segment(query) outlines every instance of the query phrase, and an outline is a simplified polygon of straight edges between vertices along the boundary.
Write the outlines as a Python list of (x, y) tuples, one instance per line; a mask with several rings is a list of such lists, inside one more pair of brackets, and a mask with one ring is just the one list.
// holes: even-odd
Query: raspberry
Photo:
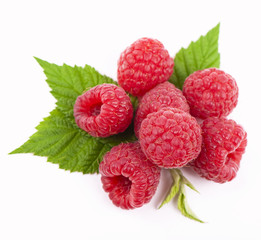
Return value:
[(238, 98), (238, 88), (235, 79), (231, 76), (223, 71), (215, 68), (208, 68), (210, 69), (200, 70), (193, 73), (186, 79), (183, 88), (183, 92), (190, 106), (192, 116), (198, 117), (204, 119), (208, 117), (216, 117), (227, 116), (234, 109), (237, 104)]
[(163, 108), (157, 112), (151, 113), (143, 121), (141, 125), (139, 136), (141, 147), (147, 157), (154, 163), (160, 167), (169, 168), (174, 168), (181, 167), (197, 157), (200, 153), (202, 140), (201, 133), (201, 129), (195, 118), (186, 112), (176, 108), (169, 108)]
[(164, 107), (171, 107), (180, 109), (186, 112), (189, 112), (189, 106), (187, 102), (185, 97), (183, 96), (182, 91), (177, 88), (172, 84), (168, 82), (165, 82), (158, 85), (154, 88), (149, 91), (144, 95), (140, 101), (136, 114), (134, 124), (135, 135), (136, 135), (138, 139), (139, 134), (139, 130), (142, 122), (146, 117), (149, 113), (156, 112), (160, 109)]
[(142, 38), (136, 41), (123, 52), (121, 54), (118, 63), (118, 81), (120, 86), (128, 92), (135, 96), (141, 96), (154, 87), (158, 84), (167, 81), (170, 77), (172, 75), (174, 63), (173, 59), (170, 57), (168, 51), (164, 47), (162, 43), (157, 40), (148, 38)]
[(78, 97), (75, 103), (74, 108), (74, 115), (76, 123), (78, 126), (91, 135), (95, 137), (106, 137), (125, 131), (131, 122), (133, 115), (133, 108), (130, 99), (123, 89), (113, 84), (101, 84), (103, 85), (98, 85), (92, 88)]
[(237, 173), (242, 155), (244, 153), (247, 143), (247, 134), (241, 126), (234, 121), (223, 118), (216, 118), (212, 117), (206, 119), (202, 124), (202, 133), (203, 139), (202, 146), (202, 150), (198, 158), (189, 163), (200, 176), (213, 181), (220, 183), (224, 183), (231, 180), (235, 178)]
[(124, 209), (131, 209), (140, 207), (150, 201), (156, 191), (160, 177), (160, 169), (148, 160), (142, 151), (138, 142), (132, 143), (122, 143), (119, 145), (112, 148), (110, 152), (106, 153), (99, 167), (99, 170), (102, 176), (101, 179), (104, 190), (109, 193), (109, 197), (115, 205)]

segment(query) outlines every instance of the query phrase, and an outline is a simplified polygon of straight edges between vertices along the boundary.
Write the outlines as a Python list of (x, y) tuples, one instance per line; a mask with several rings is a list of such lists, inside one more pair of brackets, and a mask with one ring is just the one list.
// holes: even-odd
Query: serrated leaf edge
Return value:
[[(217, 39), (215, 40), (218, 43), (220, 24), (219, 22), (217, 25), (208, 31), (205, 35), (201, 35), (196, 41), (191, 41), (187, 48), (182, 47), (176, 54), (174, 58), (174, 70), (169, 80), (172, 83), (177, 87), (182, 90), (183, 85), (185, 79), (181, 81), (178, 76), (177, 74), (178, 70), (177, 67), (179, 58), (181, 55), (184, 60), (186, 57), (185, 51), (189, 49), (191, 50), (193, 57), (194, 55), (193, 60), (196, 64), (196, 70), (200, 70), (203, 69), (203, 65), (205, 61), (206, 58), (212, 54), (214, 54), (211, 52), (207, 52), (206, 56), (202, 50), (202, 45), (201, 43), (203, 38), (209, 40), (209, 34), (210, 36), (213, 32), (217, 31)], [(200, 42), (200, 52), (201, 50), (203, 57), (204, 55), (204, 59), (200, 64), (200, 66), (197, 65), (199, 64), (195, 61), (196, 57), (195, 58), (196, 54), (194, 51), (194, 47), (193, 46), (198, 42)], [(204, 68), (215, 67), (219, 67), (220, 63), (220, 54), (217, 49), (213, 49), (214, 52), (217, 50), (217, 57), (209, 64)], [(190, 71), (188, 70), (189, 66), (187, 65), (187, 61), (180, 61), (183, 63), (186, 73), (187, 77), (188, 76), (190, 75)], [(218, 64), (213, 64), (216, 63)]]

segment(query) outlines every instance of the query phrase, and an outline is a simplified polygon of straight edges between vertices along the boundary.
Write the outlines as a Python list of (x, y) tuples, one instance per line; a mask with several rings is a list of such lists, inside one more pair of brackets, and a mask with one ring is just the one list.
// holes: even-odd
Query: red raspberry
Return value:
[(98, 85), (92, 88), (78, 97), (75, 103), (74, 108), (74, 115), (76, 123), (78, 126), (91, 135), (95, 137), (106, 137), (125, 131), (131, 122), (133, 115), (133, 108), (129, 97), (123, 89), (113, 84), (101, 84), (103, 85)]
[(235, 79), (231, 76), (223, 71), (215, 68), (208, 68), (210, 69), (200, 70), (193, 73), (186, 79), (183, 88), (183, 92), (190, 106), (191, 114), (196, 117), (202, 118), (227, 116), (234, 109), (237, 104), (238, 100), (238, 88)]
[(142, 151), (138, 142), (132, 143), (123, 143), (112, 148), (110, 152), (106, 153), (99, 167), (99, 170), (102, 176), (101, 179), (105, 191), (109, 193), (109, 197), (115, 205), (124, 209), (131, 209), (140, 207), (150, 201), (156, 191), (160, 177), (160, 169), (148, 160)]
[(186, 112), (189, 112), (189, 106), (187, 102), (185, 97), (183, 96), (182, 91), (177, 88), (172, 84), (168, 82), (165, 82), (158, 85), (154, 88), (149, 91), (144, 95), (140, 101), (136, 114), (134, 124), (135, 135), (138, 137), (139, 135), (139, 130), (142, 122), (146, 117), (149, 113), (156, 112), (160, 109), (164, 107), (171, 107), (180, 109)]
[(212, 117), (206, 119), (202, 124), (202, 133), (203, 139), (202, 150), (198, 158), (194, 160), (190, 164), (194, 169), (200, 176), (213, 181), (220, 183), (224, 183), (231, 180), (235, 177), (238, 170), (241, 158), (245, 150), (247, 143), (247, 134), (242, 127), (232, 120), (228, 120), (224, 118), (216, 118)]
[(202, 140), (201, 133), (201, 129), (195, 118), (186, 112), (176, 108), (169, 108), (163, 108), (157, 112), (151, 113), (143, 121), (141, 125), (139, 136), (141, 147), (147, 157), (154, 163), (160, 167), (169, 168), (174, 168), (181, 167), (197, 157), (200, 153)]
[(119, 85), (123, 88), (128, 92), (135, 96), (141, 96), (154, 87), (158, 84), (167, 81), (170, 77), (172, 75), (174, 63), (173, 59), (170, 57), (168, 51), (164, 47), (162, 43), (157, 40), (148, 38), (142, 38), (136, 41), (123, 52), (122, 52), (118, 62), (118, 79)]

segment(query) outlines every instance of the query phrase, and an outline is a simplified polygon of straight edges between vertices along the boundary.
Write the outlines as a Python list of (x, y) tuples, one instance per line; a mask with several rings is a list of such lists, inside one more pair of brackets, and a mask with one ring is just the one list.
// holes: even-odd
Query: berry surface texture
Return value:
[(131, 122), (133, 115), (133, 108), (129, 97), (123, 89), (113, 84), (102, 84), (94, 87), (84, 93), (78, 97), (74, 106), (74, 114), (75, 120), (78, 126), (87, 132), (91, 135), (95, 137), (106, 137), (125, 131)]
[(156, 112), (162, 108), (165, 107), (171, 107), (180, 109), (186, 112), (189, 112), (189, 108), (190, 109), (185, 97), (183, 95), (182, 91), (169, 82), (165, 82), (158, 85), (154, 88), (147, 92), (140, 100), (138, 108), (136, 112), (134, 124), (134, 128), (137, 138), (139, 138), (139, 130), (142, 122), (146, 117), (149, 113)]
[(220, 119), (211, 117), (207, 119), (203, 122), (202, 127), (203, 143), (202, 150), (198, 158), (191, 163), (195, 171), (201, 176), (207, 179), (220, 183), (224, 183), (231, 180), (235, 178), (239, 168), (241, 159), (243, 154), (244, 154), (247, 143), (247, 134), (243, 128), (234, 121), (223, 118)]
[(139, 138), (142, 149), (148, 158), (157, 165), (164, 168), (177, 168), (183, 166), (198, 156), (200, 152), (202, 139), (201, 134), (201, 129), (195, 118), (186, 112), (176, 108), (163, 108), (156, 112), (149, 114), (146, 119), (141, 123)]
[(149, 160), (142, 151), (138, 142), (132, 143), (123, 143), (112, 148), (110, 152), (106, 153), (103, 160), (100, 165), (99, 169), (104, 190), (109, 193), (109, 197), (115, 205), (124, 209), (131, 209), (140, 207), (149, 202), (155, 193), (159, 182), (160, 174), (160, 169)]
[(191, 114), (196, 117), (204, 119), (208, 117), (218, 117), (227, 116), (236, 107), (238, 100), (238, 87), (234, 78), (220, 69), (212, 68), (200, 70), (193, 73), (186, 78), (183, 88), (183, 92), (190, 106)]
[(141, 96), (154, 87), (158, 84), (167, 81), (170, 77), (173, 72), (174, 61), (170, 56), (168, 52), (160, 41), (154, 39), (148, 38), (141, 38), (129, 46), (126, 50), (122, 52), (118, 61), (118, 70), (117, 72), (119, 85), (126, 91), (130, 93), (135, 96)]

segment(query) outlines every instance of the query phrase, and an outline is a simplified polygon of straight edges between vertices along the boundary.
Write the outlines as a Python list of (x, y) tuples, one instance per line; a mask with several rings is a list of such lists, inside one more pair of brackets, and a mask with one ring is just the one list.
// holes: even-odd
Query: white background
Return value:
[[(0, 155), (0, 240), (33, 239), (77, 239), (242, 239), (261, 239), (260, 178), (261, 180), (260, 135), (261, 74), (260, 69), (261, 44), (260, 29), (261, 19), (259, 1), (140, 1), (25, 1), (5, 1), (0, 2), (0, 102), (1, 106), (0, 131), (1, 136)], [(240, 91), (238, 107), (229, 116), (245, 127), (248, 133), (248, 145), (237, 178), (231, 182), (222, 185), (204, 180), (187, 171), (185, 173), (200, 192), (199, 194), (187, 189), (188, 200), (192, 209), (207, 223), (200, 224), (182, 216), (173, 203), (169, 203), (160, 210), (157, 209), (171, 182), (168, 173), (164, 172), (161, 183), (153, 200), (142, 208), (131, 211), (125, 211), (117, 208), (112, 204), (102, 188), (99, 175), (84, 175), (61, 170), (58, 166), (46, 162), (46, 158), (37, 157), (29, 154), (6, 155), (27, 140), (35, 131), (34, 127), (55, 107), (55, 100), (51, 95), (43, 73), (33, 56), (58, 64), (81, 65), (88, 64), (93, 66), (100, 72), (116, 79), (117, 60), (121, 52), (130, 44), (137, 39), (144, 36), (160, 39), (173, 57), (182, 46), (187, 47), (190, 41), (196, 39), (221, 22), (219, 50), (221, 54), (221, 68), (233, 76), (237, 81)]]

